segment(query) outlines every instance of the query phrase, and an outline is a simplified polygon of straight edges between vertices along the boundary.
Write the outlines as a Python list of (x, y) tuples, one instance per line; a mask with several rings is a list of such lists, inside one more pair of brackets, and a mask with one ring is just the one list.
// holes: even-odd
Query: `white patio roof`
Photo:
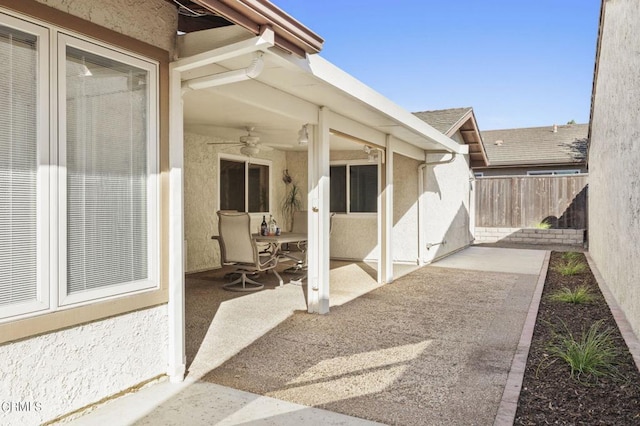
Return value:
[[(272, 47), (264, 50), (264, 69), (256, 78), (203, 90), (187, 91), (184, 96), (185, 128), (189, 131), (227, 138), (235, 138), (244, 133), (246, 125), (254, 126), (263, 143), (280, 145), (288, 149), (300, 149), (297, 144), (297, 133), (303, 123), (317, 124), (319, 106), (328, 107), (334, 114), (333, 124), (344, 126), (338, 130), (369, 142), (383, 146), (387, 134), (423, 150), (444, 150), (467, 154), (468, 147), (460, 145), (374, 90), (316, 54), (301, 59)], [(253, 36), (236, 27), (227, 27), (186, 35), (181, 42), (181, 56), (190, 56), (221, 46), (221, 40), (250, 40)], [(218, 62), (183, 74), (184, 80), (248, 67), (254, 56), (250, 53)], [(332, 149), (345, 149), (347, 145), (338, 137), (332, 136)]]

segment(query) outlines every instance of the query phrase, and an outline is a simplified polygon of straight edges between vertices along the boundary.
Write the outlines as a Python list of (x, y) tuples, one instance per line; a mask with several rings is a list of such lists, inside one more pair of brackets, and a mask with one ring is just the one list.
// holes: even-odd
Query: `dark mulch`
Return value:
[[(554, 270), (554, 266), (562, 262), (562, 253), (553, 252), (535, 327), (514, 425), (635, 425), (640, 424), (640, 375), (594, 278), (590, 271), (574, 276), (563, 276)], [(553, 326), (557, 332), (563, 329), (561, 321), (565, 323), (574, 336), (580, 336), (582, 331), (598, 320), (604, 320), (602, 328), (612, 328), (615, 341), (621, 352), (616, 361), (619, 371), (626, 380), (616, 380), (609, 378), (600, 378), (589, 385), (580, 384), (570, 377), (570, 367), (562, 361), (549, 362), (547, 344), (553, 336)], [(595, 302), (585, 305), (548, 301), (548, 295), (563, 287), (574, 288), (579, 285), (587, 285), (597, 296)]]

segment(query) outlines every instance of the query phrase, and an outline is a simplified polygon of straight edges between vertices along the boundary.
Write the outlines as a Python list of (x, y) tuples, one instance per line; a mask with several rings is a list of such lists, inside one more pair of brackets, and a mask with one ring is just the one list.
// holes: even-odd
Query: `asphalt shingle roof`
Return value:
[(580, 163), (585, 162), (587, 146), (588, 124), (574, 124), (570, 125), (557, 125), (557, 132), (553, 133), (553, 126), (481, 131), (484, 146), (490, 166), (504, 165), (537, 164)]
[(454, 108), (450, 109), (416, 112), (412, 113), (422, 120), (426, 122), (437, 130), (444, 134), (445, 134), (467, 114), (473, 108), (469, 107), (462, 108)]

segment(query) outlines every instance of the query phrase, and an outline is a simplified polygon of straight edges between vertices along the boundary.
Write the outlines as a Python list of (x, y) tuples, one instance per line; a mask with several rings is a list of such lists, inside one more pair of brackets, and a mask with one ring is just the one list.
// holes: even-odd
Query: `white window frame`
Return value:
[(350, 170), (351, 166), (362, 166), (360, 165), (376, 166), (378, 178), (377, 181), (378, 189), (376, 193), (376, 199), (378, 196), (381, 178), (380, 173), (381, 168), (379, 162), (372, 163), (367, 160), (336, 160), (330, 162), (330, 167), (337, 166), (346, 166), (346, 175), (345, 179), (346, 191), (346, 202), (347, 212), (331, 212), (340, 215), (348, 215), (353, 216), (360, 215), (369, 217), (378, 215), (378, 207), (376, 202), (376, 212), (351, 212), (350, 193)]
[[(39, 81), (38, 116), (37, 227), (37, 281), (37, 301), (1, 306), (0, 324), (139, 293), (160, 289), (160, 254), (159, 239), (160, 235), (159, 158), (159, 63), (154, 60), (43, 22), (0, 9), (0, 25), (38, 36)], [(67, 295), (66, 221), (66, 84), (64, 71), (67, 45), (144, 69), (149, 71), (147, 154), (147, 237), (148, 279)]]
[(27, 314), (37, 313), (49, 309), (51, 296), (50, 252), (50, 222), (49, 218), (50, 204), (50, 139), (49, 121), (50, 113), (49, 107), (50, 93), (49, 77), (50, 73), (48, 60), (50, 45), (50, 32), (47, 28), (0, 12), (0, 25), (37, 36), (38, 42), (38, 90), (37, 117), (38, 121), (37, 130), (37, 162), (38, 166), (36, 194), (37, 206), (36, 215), (37, 237), (36, 241), (37, 247), (36, 276), (37, 288), (35, 300), (3, 306), (0, 309), (0, 321)]
[(527, 171), (527, 176), (543, 176), (554, 175), (552, 176), (561, 175), (569, 175), (580, 174), (580, 169), (570, 169), (562, 170), (558, 169), (556, 170), (535, 170)]
[[(221, 192), (222, 188), (221, 183), (221, 161), (224, 160), (236, 162), (244, 164), (245, 180), (244, 196), (245, 212), (255, 216), (264, 214), (272, 211), (272, 204), (273, 182), (272, 178), (273, 166), (271, 160), (261, 159), (237, 155), (222, 153), (218, 153), (217, 170), (217, 185), (218, 189), (217, 198), (217, 210), (221, 210)], [(268, 212), (248, 212), (249, 206), (249, 164), (254, 164), (266, 166), (269, 168), (268, 179), (269, 187), (268, 196), (269, 194)]]
[[(158, 239), (159, 229), (158, 212), (160, 207), (157, 190), (158, 162), (158, 141), (157, 128), (158, 106), (158, 66), (151, 61), (145, 60), (84, 40), (63, 32), (59, 32), (57, 49), (58, 67), (58, 89), (57, 93), (59, 121), (58, 139), (59, 143), (59, 219), (59, 285), (60, 305), (64, 306), (93, 301), (111, 296), (121, 295), (142, 290), (159, 288), (159, 256)], [(67, 245), (66, 184), (66, 136), (67, 132), (66, 123), (66, 47), (72, 47), (110, 59), (146, 70), (149, 76), (148, 87), (147, 111), (149, 111), (147, 126), (147, 239), (147, 261), (148, 275), (147, 279), (94, 289), (68, 295), (67, 282)]]

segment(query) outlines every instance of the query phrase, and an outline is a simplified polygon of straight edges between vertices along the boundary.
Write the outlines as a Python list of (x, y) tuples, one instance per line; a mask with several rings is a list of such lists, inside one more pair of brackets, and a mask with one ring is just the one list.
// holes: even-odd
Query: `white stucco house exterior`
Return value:
[(640, 40), (637, 35), (640, 21), (640, 3), (632, 0), (604, 0), (602, 4), (591, 114), (590, 143), (588, 155), (589, 181), (589, 252), (601, 275), (628, 319), (636, 335), (640, 337), (640, 271), (635, 263), (640, 255), (640, 173), (637, 168), (640, 163), (640, 150), (638, 144), (640, 136)]
[[(0, 75), (2, 123), (0, 134), (0, 349), (1, 399), (0, 424), (12, 425), (48, 422), (165, 375), (177, 383), (185, 376), (184, 274), (217, 266), (215, 210), (223, 209), (222, 187), (241, 193), (257, 221), (266, 213), (280, 218), (279, 203), (287, 188), (280, 178), (286, 169), (303, 189), (303, 207), (308, 211), (309, 313), (329, 312), (329, 258), (378, 261), (378, 282), (391, 283), (394, 263), (423, 264), (467, 246), (472, 240), (469, 217), (471, 192), (468, 147), (464, 141), (448, 137), (319, 56), (323, 39), (271, 3), (260, 0), (212, 0), (182, 1), (187, 10), (167, 0), (120, 1), (0, 0)], [(226, 166), (240, 170), (259, 169), (261, 200), (254, 209), (250, 184), (226, 178), (219, 171)], [(263, 145), (273, 145), (274, 151), (222, 145), (246, 134), (251, 126)], [(331, 184), (354, 197), (332, 200)], [(363, 177), (366, 189), (348, 186), (350, 175)], [(309, 142), (299, 146), (298, 137), (305, 128)], [(330, 210), (338, 210), (329, 237)]]

